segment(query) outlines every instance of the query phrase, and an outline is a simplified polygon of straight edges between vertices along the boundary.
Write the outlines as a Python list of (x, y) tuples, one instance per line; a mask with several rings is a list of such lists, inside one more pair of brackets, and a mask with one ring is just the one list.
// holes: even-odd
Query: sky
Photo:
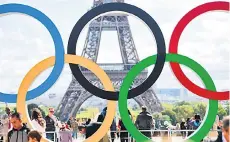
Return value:
[[(55, 54), (53, 41), (49, 33), (41, 23), (34, 19), (28, 16), (16, 13), (7, 15), (1, 15), (0, 20), (0, 92), (16, 93), (23, 78), (30, 69), (40, 61)], [(179, 53), (189, 57), (202, 65), (206, 69), (213, 79), (218, 91), (229, 90), (230, 78), (230, 14), (223, 11), (216, 11), (204, 14), (196, 18), (187, 26), (182, 35), (179, 44)], [(66, 54), (67, 46), (69, 36), (73, 27), (80, 17), (84, 15), (92, 7), (93, 0), (39, 0), (0, 0), (0, 4), (15, 3), (25, 4), (38, 9), (47, 15), (56, 25), (63, 39)], [(151, 15), (161, 27), (165, 39), (167, 53), (168, 51), (168, 46), (171, 34), (178, 21), (189, 11), (193, 8), (199, 5), (211, 1), (209, 0), (192, 0), (188, 1), (182, 0), (130, 0), (125, 0), (125, 2), (139, 7)], [(140, 60), (152, 55), (156, 54), (156, 45), (154, 37), (146, 25), (139, 19), (130, 14), (129, 20), (134, 40)], [(98, 63), (121, 63), (121, 58), (117, 35), (115, 31), (104, 31), (102, 36), (98, 58)], [(65, 64), (63, 71), (57, 82), (44, 94), (55, 93), (63, 97), (71, 81), (72, 77), (68, 64)], [(176, 78), (172, 72), (167, 62), (162, 73), (156, 83), (156, 88), (184, 88)], [(186, 67), (182, 66), (183, 70), (192, 81), (199, 86), (204, 87), (203, 83), (194, 72)], [(52, 69), (52, 67), (43, 72), (30, 87), (31, 90), (41, 84), (49, 75)], [(81, 55), (88, 29), (88, 24), (81, 34), (77, 46), (77, 55)], [(150, 72), (154, 66), (148, 68)]]

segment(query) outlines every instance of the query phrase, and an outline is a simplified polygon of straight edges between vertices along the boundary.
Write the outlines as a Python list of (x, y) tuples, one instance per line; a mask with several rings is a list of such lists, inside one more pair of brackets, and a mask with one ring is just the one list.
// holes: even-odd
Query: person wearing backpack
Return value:
[(146, 137), (151, 138), (151, 129), (153, 126), (153, 119), (149, 112), (147, 112), (147, 109), (144, 105), (142, 108), (142, 111), (137, 117), (135, 124), (137, 127), (141, 132), (141, 133), (145, 135)]

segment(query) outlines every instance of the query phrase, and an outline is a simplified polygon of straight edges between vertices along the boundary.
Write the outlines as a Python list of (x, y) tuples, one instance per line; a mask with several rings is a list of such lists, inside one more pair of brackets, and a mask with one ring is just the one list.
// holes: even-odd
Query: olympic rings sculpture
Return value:
[[(22, 13), (31, 16), (41, 22), (49, 31), (53, 39), (55, 46), (55, 57), (48, 58), (35, 65), (27, 74), (24, 78), (20, 86), (17, 94), (0, 93), (0, 102), (17, 103), (17, 111), (26, 116), (27, 115), (26, 100), (31, 100), (41, 95), (51, 87), (58, 79), (62, 71), (65, 62), (70, 64), (70, 68), (74, 76), (85, 89), (91, 93), (101, 98), (108, 100), (108, 112), (105, 120), (99, 130), (89, 138), (85, 140), (86, 142), (98, 141), (105, 135), (109, 128), (115, 115), (116, 106), (116, 102), (118, 99), (120, 114), (125, 126), (130, 134), (139, 142), (147, 142), (151, 141), (137, 130), (128, 117), (127, 104), (127, 99), (135, 97), (146, 91), (148, 89), (156, 82), (162, 71), (165, 61), (170, 62), (171, 67), (175, 75), (184, 87), (185, 86), (189, 91), (202, 97), (209, 99), (209, 106), (205, 118), (205, 120), (197, 130), (189, 137), (188, 141), (199, 141), (205, 137), (211, 128), (214, 122), (218, 107), (218, 100), (229, 100), (229, 91), (223, 92), (216, 92), (215, 84), (208, 73), (203, 67), (193, 60), (187, 57), (177, 54), (178, 45), (179, 39), (185, 27), (196, 17), (206, 12), (217, 10), (230, 11), (229, 8), (230, 3), (223, 1), (216, 1), (203, 4), (191, 10), (179, 21), (172, 34), (169, 46), (169, 53), (166, 55), (165, 41), (163, 35), (159, 26), (151, 16), (139, 8), (129, 4), (121, 3), (114, 3), (104, 4), (93, 9), (86, 13), (75, 25), (71, 33), (68, 44), (68, 54), (64, 54), (64, 45), (60, 34), (54, 23), (42, 12), (32, 7), (20, 4), (8, 4), (0, 5), (0, 14), (13, 13), (11, 12)], [(121, 87), (120, 92), (115, 92), (111, 82), (109, 78), (103, 70), (98, 65), (87, 59), (76, 55), (76, 44), (81, 31), (88, 22), (99, 15), (111, 11), (120, 11), (127, 12), (136, 16), (143, 20), (148, 25), (155, 37), (157, 44), (157, 48), (158, 54), (148, 57), (140, 62), (132, 68), (125, 78)], [(149, 78), (141, 85), (129, 91), (129, 86), (137, 75), (144, 69), (152, 64), (156, 64)], [(105, 90), (102, 90), (94, 86), (89, 82), (85, 78), (81, 72), (77, 64), (81, 65), (95, 73), (103, 83)], [(197, 73), (203, 81), (207, 89), (204, 89), (191, 82), (182, 71), (179, 64), (186, 65)], [(50, 66), (54, 66), (54, 67), (49, 77), (38, 87), (30, 91), (28, 89), (30, 85), (41, 72)], [(27, 117), (23, 120), (33, 127)]]

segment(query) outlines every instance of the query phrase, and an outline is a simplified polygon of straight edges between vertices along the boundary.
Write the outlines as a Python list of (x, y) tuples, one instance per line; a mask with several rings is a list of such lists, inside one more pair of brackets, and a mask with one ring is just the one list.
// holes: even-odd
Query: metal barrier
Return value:
[[(193, 132), (196, 130), (139, 130), (143, 133), (146, 132), (150, 132), (151, 134), (151, 139), (156, 140), (156, 141), (164, 138), (168, 139), (177, 138), (182, 138), (181, 134), (183, 133), (181, 132), (185, 132), (185, 138), (187, 138), (189, 132)], [(124, 142), (133, 142), (135, 141), (127, 131), (109, 131), (109, 133), (108, 133), (110, 141), (112, 141), (113, 138), (114, 140), (114, 142), (120, 142), (121, 138), (124, 140), (127, 140)], [(71, 137), (72, 135), (73, 131), (58, 131), (54, 132), (47, 132), (45, 133), (47, 137), (47, 134), (53, 134), (54, 136), (54, 142), (60, 142), (60, 134), (63, 133), (71, 133)], [(221, 130), (211, 130), (207, 136), (204, 138), (204, 142), (209, 142), (215, 140), (215, 139), (217, 136), (217, 135), (212, 137), (215, 137), (212, 139), (209, 135), (212, 132), (218, 132)], [(73, 139), (74, 141), (72, 142), (79, 142), (84, 140), (85, 138), (84, 134), (78, 133), (77, 134), (77, 139)], [(1, 139), (1, 136), (4, 136), (4, 134), (0, 133), (0, 142), (4, 142), (6, 141), (6, 137), (3, 139)], [(112, 139), (111, 135), (113, 132), (115, 135), (114, 139), (113, 137)], [(121, 137), (121, 135), (122, 133), (126, 135), (128, 137), (123, 137), (124, 135)], [(178, 135), (174, 136), (175, 132), (177, 134), (179, 134), (179, 137)]]
[[(189, 136), (189, 132), (193, 132), (196, 130), (141, 130), (139, 131), (143, 133), (146, 132), (150, 132), (151, 136), (151, 138), (153, 141), (157, 139), (158, 141), (158, 138), (161, 142), (161, 139), (165, 138), (168, 139), (177, 138), (181, 138), (183, 142), (183, 136), (182, 132), (186, 133), (185, 134), (184, 139), (185, 139)], [(209, 142), (214, 140), (216, 139), (218, 134), (217, 132), (221, 131), (219, 130), (210, 130), (209, 134), (205, 137), (203, 141), (205, 142)], [(133, 142), (134, 140), (132, 138), (130, 134), (128, 134), (128, 137), (123, 139), (128, 139), (128, 142)], [(111, 133), (120, 133), (124, 132), (129, 133), (126, 131), (112, 131), (109, 133), (113, 132)], [(216, 135), (212, 136), (210, 136), (211, 131), (212, 132), (216, 132)], [(172, 135), (176, 133), (176, 136)], [(156, 134), (157, 133), (159, 134)], [(178, 134), (180, 135), (177, 135)]]

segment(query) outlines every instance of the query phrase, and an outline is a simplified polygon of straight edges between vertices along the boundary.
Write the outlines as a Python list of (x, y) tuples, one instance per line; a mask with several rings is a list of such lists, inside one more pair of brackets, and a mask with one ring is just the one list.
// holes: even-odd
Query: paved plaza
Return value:
[[(151, 140), (153, 140), (153, 142), (184, 142), (184, 139), (181, 137), (171, 137), (170, 139), (166, 138), (163, 139), (162, 137), (155, 137)], [(82, 142), (85, 140), (83, 139), (79, 139), (77, 140), (72, 141), (74, 142)], [(116, 142), (120, 142), (120, 140), (118, 139), (116, 140), (114, 141)], [(214, 136), (213, 138), (212, 136), (211, 140), (215, 140)]]

